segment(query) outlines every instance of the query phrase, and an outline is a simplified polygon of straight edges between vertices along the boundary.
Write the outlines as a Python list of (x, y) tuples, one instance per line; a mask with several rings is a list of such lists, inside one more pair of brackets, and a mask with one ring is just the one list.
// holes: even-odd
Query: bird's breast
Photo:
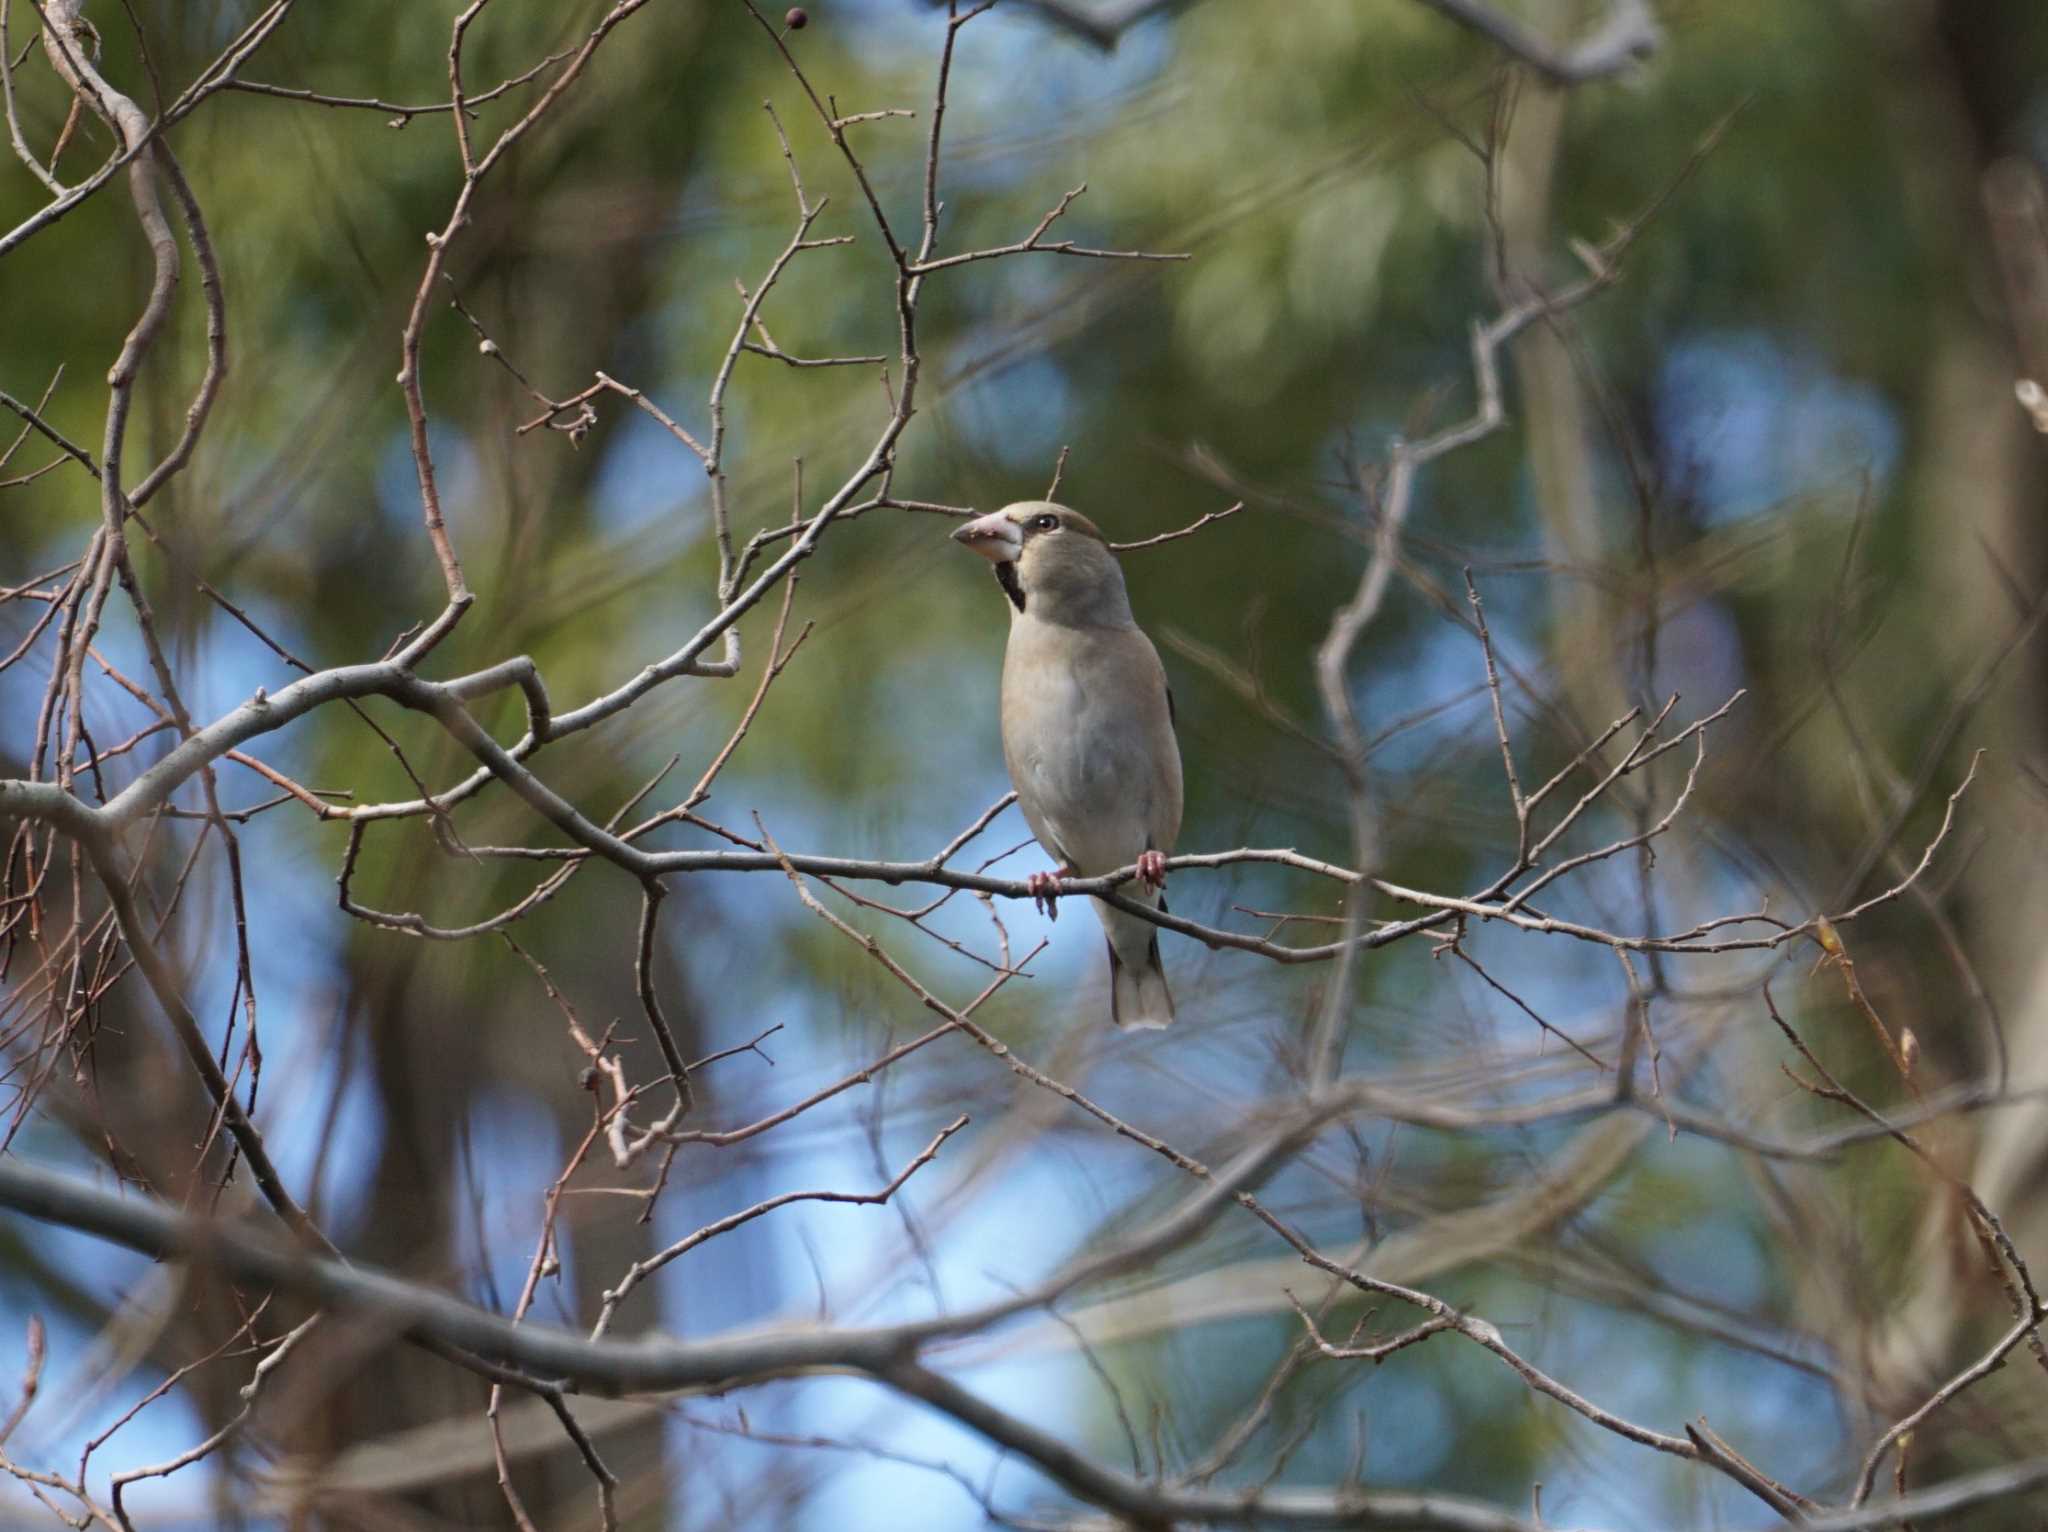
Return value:
[(1132, 862), (1154, 833), (1153, 772), (1148, 770), (1130, 699), (1116, 695), (1115, 674), (1091, 648), (1101, 640), (1088, 630), (1061, 629), (1021, 620), (1014, 625), (1004, 667), (1002, 709), (1004, 752), (1014, 786), (1034, 831), (1081, 870), (1104, 870)]

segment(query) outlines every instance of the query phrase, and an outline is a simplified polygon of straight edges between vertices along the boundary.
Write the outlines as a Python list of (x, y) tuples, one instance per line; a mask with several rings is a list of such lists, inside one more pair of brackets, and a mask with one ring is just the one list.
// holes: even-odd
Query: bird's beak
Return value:
[(993, 513), (977, 518), (956, 529), (951, 535), (953, 539), (997, 565), (1013, 562), (1020, 556), (1023, 538), (1021, 530), (1013, 520), (1001, 513)]

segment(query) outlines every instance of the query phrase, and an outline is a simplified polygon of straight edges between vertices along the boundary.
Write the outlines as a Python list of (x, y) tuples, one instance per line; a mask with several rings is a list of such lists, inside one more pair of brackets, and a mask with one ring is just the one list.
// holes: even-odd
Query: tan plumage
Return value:
[[(1021, 502), (962, 526), (953, 536), (991, 561), (1012, 607), (1000, 705), (1005, 759), (1022, 811), (1039, 843), (1071, 874), (1094, 876), (1139, 863), (1142, 877), (1120, 892), (1163, 907), (1164, 859), (1173, 850), (1182, 815), (1182, 775), (1166, 678), (1156, 651), (1132, 617), (1120, 567), (1102, 534), (1085, 516), (1050, 502)], [(1174, 1007), (1160, 962), (1157, 926), (1096, 900), (1092, 902), (1107, 939), (1112, 973), (1112, 1020), (1124, 1027), (1162, 1027), (1173, 1021)]]

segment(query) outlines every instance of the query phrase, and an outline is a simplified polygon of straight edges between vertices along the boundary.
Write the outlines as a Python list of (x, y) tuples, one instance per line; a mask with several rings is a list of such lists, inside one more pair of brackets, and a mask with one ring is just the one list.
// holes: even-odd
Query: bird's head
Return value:
[(1120, 568), (1105, 536), (1085, 515), (1047, 500), (1016, 503), (966, 523), (953, 532), (952, 538), (992, 562), (998, 582), (1018, 614), (1029, 610), (1035, 618), (1073, 626), (1125, 626), (1133, 622)]

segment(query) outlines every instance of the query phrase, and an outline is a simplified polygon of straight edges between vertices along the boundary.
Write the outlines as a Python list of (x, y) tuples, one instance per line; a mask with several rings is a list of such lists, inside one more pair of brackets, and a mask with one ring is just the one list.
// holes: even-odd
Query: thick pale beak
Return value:
[(1020, 555), (1023, 540), (1022, 531), (1013, 520), (1001, 513), (991, 513), (960, 526), (951, 535), (954, 540), (996, 564), (1013, 563)]

